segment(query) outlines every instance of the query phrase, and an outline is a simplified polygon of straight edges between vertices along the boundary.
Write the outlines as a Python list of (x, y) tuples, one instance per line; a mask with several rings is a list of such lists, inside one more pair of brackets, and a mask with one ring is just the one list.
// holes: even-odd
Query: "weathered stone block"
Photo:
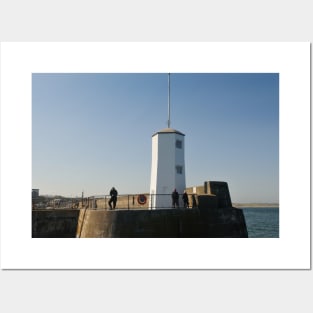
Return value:
[(197, 198), (197, 204), (199, 208), (214, 209), (216, 209), (218, 204), (217, 200), (218, 200), (216, 196), (214, 195), (199, 195), (195, 198)]
[(214, 195), (216, 195), (217, 199), (218, 206), (219, 208), (232, 207), (232, 203), (231, 201), (230, 194), (227, 182), (215, 181), (207, 181), (209, 182), (205, 182), (205, 188), (206, 193)]

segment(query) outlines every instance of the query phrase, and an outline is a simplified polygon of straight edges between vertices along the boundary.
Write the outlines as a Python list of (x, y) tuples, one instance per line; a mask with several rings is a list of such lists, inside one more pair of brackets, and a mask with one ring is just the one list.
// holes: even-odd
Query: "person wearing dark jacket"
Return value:
[(176, 189), (174, 189), (174, 191), (172, 193), (172, 206), (173, 208), (177, 207), (178, 208), (179, 206), (179, 202), (178, 204), (179, 199), (179, 195)]
[(110, 195), (111, 197), (108, 203), (109, 203), (110, 209), (111, 211), (112, 209), (112, 201), (113, 203), (113, 209), (115, 209), (116, 205), (118, 192), (117, 191), (113, 186), (110, 191)]
[(189, 204), (188, 195), (186, 191), (184, 191), (184, 195), (183, 193), (182, 197), (184, 205), (185, 208), (189, 208)]

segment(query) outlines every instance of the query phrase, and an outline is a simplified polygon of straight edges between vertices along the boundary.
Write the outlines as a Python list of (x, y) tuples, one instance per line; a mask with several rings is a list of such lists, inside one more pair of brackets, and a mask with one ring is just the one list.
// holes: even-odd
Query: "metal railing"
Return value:
[(94, 196), (82, 199), (79, 206), (82, 208), (94, 209), (115, 210), (113, 209), (124, 210), (160, 209), (181, 208), (192, 208), (196, 207), (195, 194), (188, 195), (189, 204), (185, 205), (182, 198), (182, 194), (179, 194), (178, 203), (173, 204), (172, 195), (170, 194), (146, 194), (134, 194), (118, 195), (116, 201), (116, 205), (114, 208), (114, 201), (110, 201), (112, 196), (108, 195)]
[(193, 208), (197, 207), (194, 194), (188, 194), (189, 205), (185, 206), (182, 198), (182, 194), (179, 193), (178, 204), (173, 205), (172, 194), (151, 194), (145, 193), (143, 194), (123, 194), (117, 196), (115, 209), (113, 202), (110, 202), (112, 196), (108, 195), (101, 195), (78, 198), (50, 199), (50, 200), (38, 202), (33, 200), (33, 209), (83, 209), (106, 210), (115, 210), (143, 210), (160, 209), (183, 208)]

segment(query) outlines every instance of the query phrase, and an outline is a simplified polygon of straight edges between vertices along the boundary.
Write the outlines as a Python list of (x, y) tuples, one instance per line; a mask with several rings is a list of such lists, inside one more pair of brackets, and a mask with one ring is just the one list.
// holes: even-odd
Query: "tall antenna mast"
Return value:
[(168, 128), (170, 128), (170, 73), (168, 73)]

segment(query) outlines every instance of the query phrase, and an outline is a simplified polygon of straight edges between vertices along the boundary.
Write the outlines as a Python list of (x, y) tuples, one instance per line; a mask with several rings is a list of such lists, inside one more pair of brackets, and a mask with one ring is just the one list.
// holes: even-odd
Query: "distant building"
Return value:
[(32, 198), (36, 198), (39, 197), (39, 189), (32, 189)]

